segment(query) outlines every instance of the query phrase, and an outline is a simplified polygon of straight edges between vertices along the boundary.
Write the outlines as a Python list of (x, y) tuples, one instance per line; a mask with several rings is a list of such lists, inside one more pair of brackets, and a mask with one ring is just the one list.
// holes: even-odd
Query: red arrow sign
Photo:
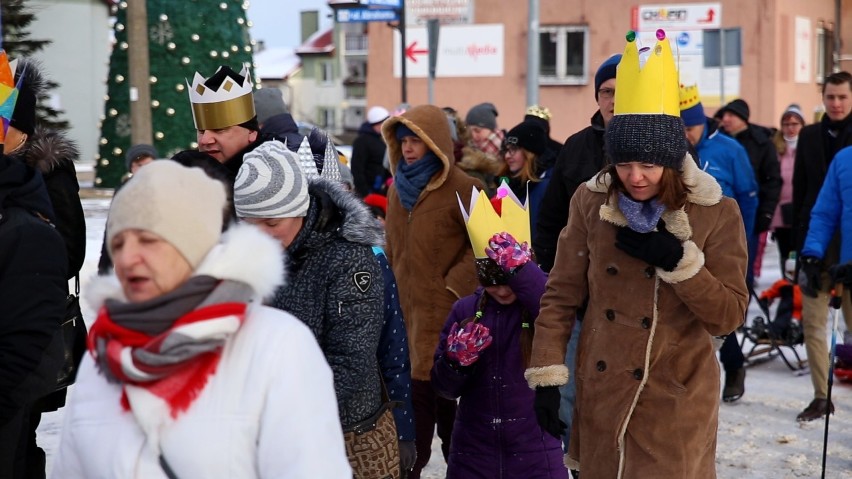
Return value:
[(406, 57), (412, 61), (412, 62), (417, 63), (417, 59), (415, 55), (419, 55), (428, 54), (428, 49), (416, 49), (417, 41), (413, 41), (405, 50)]
[(699, 18), (698, 23), (712, 23), (715, 16), (715, 11), (713, 8), (709, 8), (707, 12), (707, 15), (705, 19), (700, 19)]

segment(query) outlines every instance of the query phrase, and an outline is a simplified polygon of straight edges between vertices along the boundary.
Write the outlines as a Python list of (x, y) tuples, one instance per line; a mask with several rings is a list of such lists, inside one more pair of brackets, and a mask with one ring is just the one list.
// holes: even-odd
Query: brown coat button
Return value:
[(649, 279), (654, 277), (656, 272), (654, 267), (652, 266), (648, 266), (644, 270), (646, 278), (650, 278)]
[(605, 314), (607, 319), (611, 321), (613, 321), (615, 318), (615, 314), (613, 310), (609, 309), (605, 311)]
[(647, 329), (649, 329), (651, 326), (651, 319), (646, 317), (644, 318), (643, 318), (641, 322), (642, 328)]
[(596, 363), (596, 367), (599, 372), (601, 372), (605, 371), (607, 366), (605, 362), (601, 360)]
[(643, 370), (640, 368), (638, 368), (633, 371), (633, 375), (634, 379), (639, 380), (641, 380), (643, 377)]
[(618, 269), (616, 267), (612, 266), (608, 266), (606, 269), (606, 272), (611, 275), (615, 275), (618, 273)]

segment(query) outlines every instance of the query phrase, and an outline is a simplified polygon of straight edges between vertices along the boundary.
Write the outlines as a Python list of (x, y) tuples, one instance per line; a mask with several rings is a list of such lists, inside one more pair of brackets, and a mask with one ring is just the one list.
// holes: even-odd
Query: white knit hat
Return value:
[(141, 170), (116, 193), (111, 205), (107, 222), (107, 244), (112, 257), (112, 240), (115, 235), (127, 229), (136, 229), (149, 231), (159, 236), (176, 248), (190, 264), (194, 270), (207, 254), (219, 241), (223, 224), (223, 211), (226, 205), (226, 191), (222, 183), (209, 177), (199, 168), (186, 168), (175, 161), (155, 161)]
[(293, 218), (306, 216), (309, 207), (308, 180), (299, 163), (299, 157), (279, 141), (267, 141), (245, 155), (234, 184), (234, 202), (237, 216), (241, 218)]

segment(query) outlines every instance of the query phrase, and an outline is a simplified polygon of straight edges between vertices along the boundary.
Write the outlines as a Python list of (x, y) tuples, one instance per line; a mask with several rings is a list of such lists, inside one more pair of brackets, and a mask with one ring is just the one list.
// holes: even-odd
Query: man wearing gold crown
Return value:
[(541, 428), (556, 436), (560, 434), (558, 387), (568, 381), (568, 370), (562, 362), (578, 309), (586, 306), (576, 369), (577, 399), (566, 464), (585, 479), (651, 477), (714, 478), (720, 378), (713, 337), (730, 333), (742, 323), (748, 300), (745, 278), (747, 259), (745, 233), (736, 203), (723, 195), (717, 181), (699, 169), (688, 152), (683, 123), (679, 115), (678, 76), (669, 42), (661, 29), (646, 61), (642, 66), (634, 32), (628, 33), (628, 44), (618, 68), (614, 116), (606, 132), (606, 149), (613, 164), (579, 187), (570, 204), (569, 222), (561, 237), (537, 320), (531, 362), (524, 376), (536, 392), (534, 405)]
[(198, 149), (226, 165), (235, 177), (241, 165), (243, 154), (254, 147), (258, 137), (259, 128), (252, 95), (252, 80), (245, 65), (239, 74), (227, 66), (221, 66), (214, 75), (205, 80), (197, 71), (189, 88), (189, 94), (197, 136)]

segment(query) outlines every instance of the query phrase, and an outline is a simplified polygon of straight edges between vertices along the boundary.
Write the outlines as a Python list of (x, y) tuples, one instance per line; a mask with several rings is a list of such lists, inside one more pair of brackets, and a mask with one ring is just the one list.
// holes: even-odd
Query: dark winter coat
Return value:
[(350, 163), (356, 192), (362, 197), (374, 192), (381, 192), (385, 181), (390, 175), (383, 165), (386, 147), (380, 133), (376, 132), (371, 125), (365, 122), (360, 128), (357, 136), (353, 143)]
[(67, 259), (62, 238), (47, 220), (54, 215), (40, 172), (6, 155), (0, 155), (0, 428), (22, 408), (53, 391), (57, 374), (64, 358), (60, 324), (64, 317), (67, 292)]
[(599, 172), (606, 164), (604, 149), (604, 136), (605, 128), (602, 115), (598, 110), (591, 119), (591, 125), (569, 137), (562, 148), (553, 168), (550, 182), (542, 200), (543, 207), (538, 216), (533, 245), (537, 261), (544, 271), (549, 271), (553, 266), (559, 234), (568, 222), (569, 203), (578, 186)]
[(413, 404), (411, 390), (411, 371), (407, 335), (402, 312), (399, 302), (398, 291), (395, 278), (383, 250), (379, 246), (374, 246), (373, 251), (382, 270), (384, 283), (384, 321), (377, 352), (377, 357), (389, 399), (403, 403), (401, 407), (394, 408), (393, 412), (397, 428), (398, 437), (400, 441), (414, 441), (415, 437)]
[(683, 177), (690, 189), (685, 207), (662, 214), (667, 230), (682, 242), (684, 253), (673, 272), (663, 271), (615, 247), (617, 229), (628, 224), (616, 201), (607, 202), (608, 176), (601, 181), (594, 177), (578, 189), (572, 200), (568, 227), (560, 237), (555, 266), (549, 276), (536, 326), (530, 367), (525, 374), (531, 387), (563, 385), (569, 380), (563, 359), (578, 309), (586, 305), (575, 376), (577, 393), (568, 462), (586, 478), (714, 478), (720, 383), (714, 336), (729, 334), (742, 324), (749, 296), (745, 279), (748, 260), (744, 229), (735, 200), (723, 197), (718, 183), (688, 158), (684, 160)]
[(382, 273), (371, 247), (382, 243), (381, 227), (361, 202), (337, 183), (316, 177), (309, 180), (310, 206), (302, 228), (287, 249), (289, 260), (287, 264), (288, 284), (277, 291), (270, 305), (293, 314), (312, 330), (333, 372), (341, 423), (345, 427), (368, 417), (377, 411), (381, 403), (380, 375), (376, 355), (383, 322), (384, 285)]
[[(852, 114), (835, 126), (826, 115), (821, 122), (805, 126), (800, 132), (794, 165), (793, 182), (793, 220), (794, 250), (801, 251), (809, 228), (811, 210), (815, 204), (830, 164), (835, 154), (841, 149), (852, 144)], [(836, 237), (826, 251), (823, 263), (830, 265), (837, 263), (839, 242)], [(829, 129), (836, 131), (836, 137), (829, 147)]]
[(757, 125), (749, 124), (746, 129), (732, 136), (746, 149), (753, 169), (758, 186), (758, 207), (755, 217), (755, 235), (768, 230), (780, 197), (781, 189), (783, 182), (780, 170), (780, 163), (777, 156), (777, 150), (772, 140), (771, 130)]
[(79, 159), (79, 151), (75, 143), (59, 131), (38, 127), (31, 138), (13, 156), (23, 160), (30, 166), (41, 172), (56, 217), (55, 226), (64, 241), (68, 261), (67, 270), (68, 280), (78, 274), (84, 262), (86, 249), (86, 228), (85, 219), (79, 195), (79, 186), (74, 162)]
[(439, 108), (426, 105), (412, 108), (402, 115), (393, 117), (383, 123), (383, 136), (387, 142), (391, 171), (395, 171), (398, 163), (403, 160), (400, 143), (395, 136), (397, 125), (402, 123), (418, 135), (432, 152), (441, 159), (444, 168), (427, 183), (410, 213), (402, 204), (395, 186), (389, 189), (386, 222), (386, 253), (396, 276), (409, 342), (413, 380), (428, 381), (441, 328), (454, 302), (474, 292), (478, 284), (474, 266), (474, 259), (464, 220), (459, 207), (459, 197), (464, 205), (469, 203), (473, 187), (482, 188), (482, 184), (453, 165), (453, 148), (445, 113)]
[(453, 400), (460, 398), (451, 440), (447, 478), (531, 479), (568, 478), (568, 472), (562, 462), (561, 442), (539, 428), (533, 408), (534, 394), (524, 379), (524, 367), (520, 344), (522, 323), (532, 321), (538, 314), (540, 297), (544, 291), (546, 276), (535, 264), (531, 263), (522, 268), (508, 283), (518, 298), (512, 305), (502, 305), (488, 297), (480, 323), (490, 329), (492, 344), (483, 351), (476, 363), (468, 367), (455, 366), (445, 356), (446, 339), (452, 325), (474, 316), (481, 298), (488, 293), (482, 288), (455, 303), (441, 333), (431, 373), (432, 385), (439, 396)]

